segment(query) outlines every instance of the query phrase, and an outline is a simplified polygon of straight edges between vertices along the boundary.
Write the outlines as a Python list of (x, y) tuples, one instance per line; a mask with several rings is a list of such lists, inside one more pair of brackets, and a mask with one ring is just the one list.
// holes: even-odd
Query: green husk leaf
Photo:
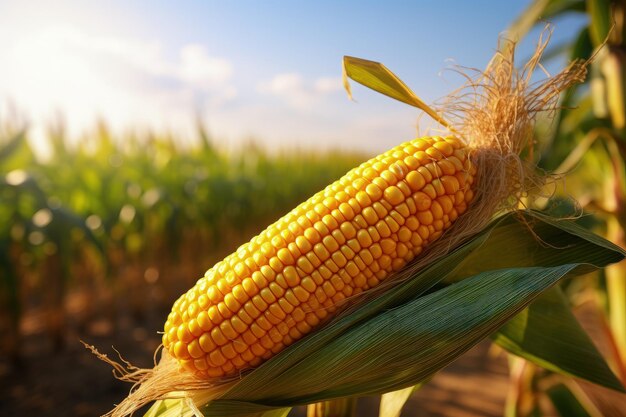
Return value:
[(480, 251), (474, 251), (462, 262), (454, 266), (454, 270), (447, 276), (447, 281), (454, 281), (482, 271), (510, 267), (553, 266), (568, 262), (580, 264), (584, 267), (587, 263), (589, 272), (623, 259), (626, 254), (621, 248), (581, 227), (571, 220), (552, 218), (541, 213), (533, 212), (516, 212), (523, 217), (518, 217), (514, 214), (502, 217), (491, 233), (490, 239), (481, 246)]
[[(239, 395), (248, 400), (249, 407), (255, 403), (280, 407), (285, 405), (304, 404), (338, 397), (376, 394), (413, 385), (429, 377), (451, 362), (524, 308), (540, 293), (553, 285), (563, 276), (575, 272), (577, 265), (567, 264), (549, 268), (516, 268), (485, 272), (419, 298), (394, 309), (386, 311), (363, 323), (356, 325), (320, 349), (301, 359), (297, 365), (275, 375), (271, 383), (260, 387), (257, 380), (245, 380), (224, 396)], [(221, 400), (216, 400), (201, 408), (205, 416), (224, 416), (247, 415), (240, 407), (224, 408)], [(271, 367), (271, 361), (265, 365)]]
[[(565, 298), (558, 289), (552, 289), (543, 295), (525, 311), (506, 324), (494, 337), (495, 341), (510, 352), (525, 358), (547, 369), (566, 375), (588, 380), (603, 386), (623, 392), (622, 386), (592, 342), (571, 313)], [(535, 213), (534, 216), (541, 219), (541, 223), (533, 223), (532, 234), (528, 228), (519, 233), (515, 231), (515, 224), (503, 224), (493, 232), (492, 237), (482, 248), (480, 252), (472, 254), (454, 270), (448, 280), (462, 279), (464, 274), (513, 266), (520, 267), (536, 265), (553, 265), (557, 262), (566, 258), (570, 261), (576, 261), (582, 264), (595, 262), (587, 254), (594, 244), (614, 251), (622, 252), (620, 248), (569, 221), (557, 220)], [(554, 242), (565, 242), (569, 233), (585, 240), (562, 251), (565, 246), (545, 247), (539, 251), (532, 249), (533, 244), (538, 238), (546, 245), (554, 245)]]
[[(207, 416), (246, 416), (271, 409), (310, 403), (341, 397), (379, 394), (408, 387), (425, 380), (484, 338), (498, 329), (564, 276), (585, 273), (624, 258), (623, 252), (611, 244), (568, 222), (555, 221), (537, 213), (526, 212), (506, 215), (495, 221), (469, 241), (408, 279), (399, 283), (381, 295), (338, 319), (272, 358), (244, 377), (220, 398), (199, 408)], [(453, 284), (433, 292), (424, 294), (447, 278)], [(492, 259), (494, 248), (500, 248), (498, 263)], [(532, 238), (514, 238), (526, 234)], [(534, 236), (529, 230), (528, 225), (533, 226)]]

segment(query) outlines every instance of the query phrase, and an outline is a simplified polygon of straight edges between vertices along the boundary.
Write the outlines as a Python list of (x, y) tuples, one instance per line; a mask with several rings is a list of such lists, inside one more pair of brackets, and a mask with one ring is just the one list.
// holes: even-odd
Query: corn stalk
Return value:
[[(558, 113), (551, 140), (543, 144), (543, 167), (568, 175), (565, 194), (571, 195), (579, 201), (588, 212), (594, 213), (597, 222), (590, 226), (602, 231), (605, 237), (621, 247), (626, 247), (626, 69), (626, 3), (618, 0), (538, 0), (533, 2), (511, 27), (511, 35), (515, 38), (521, 38), (533, 27), (546, 19), (557, 20), (563, 16), (575, 14), (588, 16), (589, 22), (562, 50), (568, 53), (568, 59), (594, 59), (586, 88), (573, 87), (562, 96), (563, 109)], [(603, 300), (608, 324), (605, 332), (614, 370), (622, 382), (626, 382), (626, 267), (625, 263), (618, 263), (607, 268), (604, 275), (604, 285), (599, 285), (599, 299)], [(565, 398), (561, 392), (568, 389), (566, 383), (556, 390), (560, 399)], [(570, 398), (582, 397), (572, 394)], [(521, 397), (519, 392), (512, 396)], [(589, 172), (597, 173), (590, 177)]]

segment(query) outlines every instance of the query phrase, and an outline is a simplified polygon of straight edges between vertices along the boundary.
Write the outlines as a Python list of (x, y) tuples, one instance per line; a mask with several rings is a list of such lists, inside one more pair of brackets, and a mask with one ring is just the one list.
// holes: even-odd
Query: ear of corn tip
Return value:
[(407, 264), (451, 226), (458, 216), (465, 212), (474, 195), (472, 188), (476, 171), (469, 158), (468, 150), (462, 141), (453, 137), (423, 137), (400, 145), (360, 165), (301, 204), (205, 273), (194, 287), (176, 301), (165, 325), (163, 344), (182, 367), (204, 377), (228, 376), (258, 365), (324, 323), (340, 309), (345, 299), (374, 287)]

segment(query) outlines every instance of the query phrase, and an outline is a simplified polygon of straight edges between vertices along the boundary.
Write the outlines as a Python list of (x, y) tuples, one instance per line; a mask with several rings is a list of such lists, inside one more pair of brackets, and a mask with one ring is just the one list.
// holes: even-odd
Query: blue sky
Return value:
[[(417, 110), (354, 86), (355, 103), (348, 101), (340, 83), (342, 55), (351, 55), (383, 62), (428, 102), (441, 97), (461, 84), (459, 78), (443, 70), (452, 63), (483, 68), (496, 48), (497, 38), (528, 4), (527, 0), (493, 1), (289, 1), (116, 1), (101, 2), (12, 0), (0, 2), (0, 61), (9, 64), (0, 66), (0, 117), (6, 117), (9, 107), (16, 107), (29, 121), (35, 137), (41, 140), (49, 123), (61, 113), (71, 135), (76, 137), (93, 127), (98, 118), (106, 120), (115, 130), (169, 129), (192, 141), (195, 118), (200, 117), (223, 146), (236, 146), (252, 139), (269, 148), (342, 148), (378, 152), (415, 135)], [(570, 37), (585, 22), (578, 17), (555, 22), (553, 42)], [(520, 45), (519, 56), (529, 55), (536, 33)]]

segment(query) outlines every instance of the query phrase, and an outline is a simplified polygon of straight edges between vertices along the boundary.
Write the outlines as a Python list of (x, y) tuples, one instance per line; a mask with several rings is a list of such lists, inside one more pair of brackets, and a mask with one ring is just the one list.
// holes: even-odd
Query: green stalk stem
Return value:
[(625, 101), (626, 97), (625, 90), (626, 86), (625, 79), (625, 64), (626, 56), (620, 47), (609, 45), (609, 53), (604, 58), (602, 62), (602, 71), (606, 81), (606, 85), (607, 103), (613, 127), (621, 131), (626, 127), (626, 105)]
[[(606, 268), (606, 274), (609, 311), (609, 320), (613, 335), (619, 352), (620, 358), (615, 358), (622, 363), (626, 357), (626, 264), (622, 262), (610, 266)], [(624, 235), (624, 231), (615, 217), (610, 217), (608, 221), (608, 227), (607, 234), (609, 239), (622, 247), (625, 247)], [(623, 380), (625, 375), (621, 375)]]

